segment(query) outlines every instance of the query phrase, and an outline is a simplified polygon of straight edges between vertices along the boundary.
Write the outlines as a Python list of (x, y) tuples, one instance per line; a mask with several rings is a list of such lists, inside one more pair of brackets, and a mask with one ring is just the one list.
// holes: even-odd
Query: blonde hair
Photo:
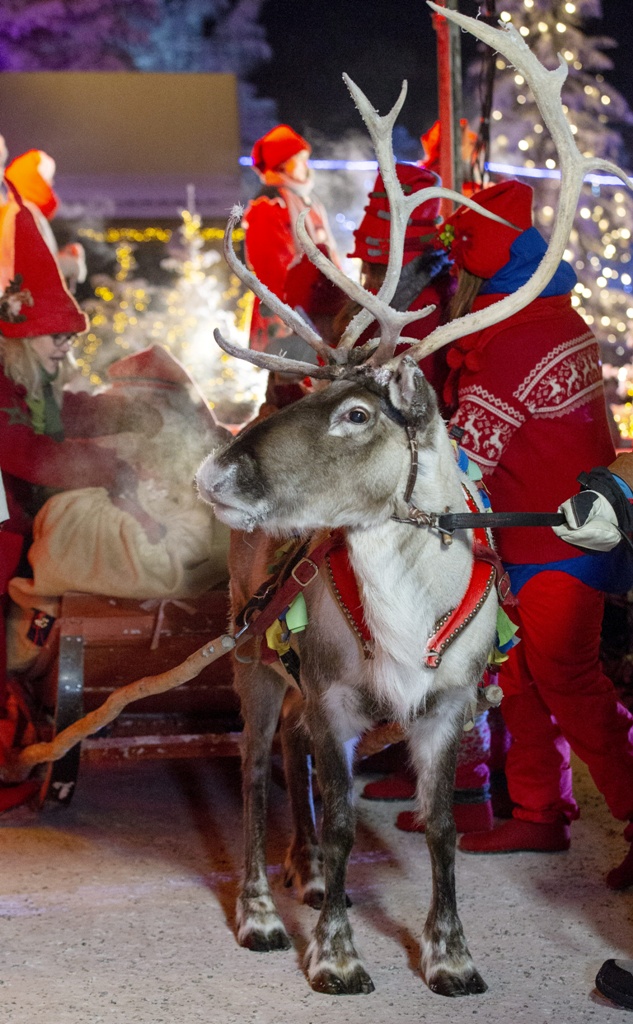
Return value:
[(485, 279), (477, 276), (462, 268), (459, 272), (457, 289), (451, 300), (449, 310), (449, 322), (460, 318), (470, 312), (475, 299), (476, 298)]
[[(31, 345), (31, 339), (5, 338), (0, 337), (0, 361), (7, 377), (15, 383), (24, 387), (28, 395), (37, 398), (42, 398), (42, 383), (41, 365)], [(53, 393), (59, 406), (62, 402), (62, 392), (65, 385), (74, 375), (77, 368), (73, 357), (69, 352), (65, 361), (60, 365), (60, 369), (52, 385)]]

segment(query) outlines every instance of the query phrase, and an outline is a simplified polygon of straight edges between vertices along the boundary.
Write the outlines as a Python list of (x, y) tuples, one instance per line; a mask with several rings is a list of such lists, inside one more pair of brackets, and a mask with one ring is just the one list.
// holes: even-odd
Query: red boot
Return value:
[(384, 801), (409, 800), (415, 798), (416, 784), (412, 777), (404, 773), (396, 773), (381, 780), (367, 783), (361, 793), (362, 797), (367, 800)]
[(513, 818), (504, 822), (487, 832), (475, 832), (459, 839), (458, 848), (464, 852), (473, 853), (548, 852), (560, 852), (570, 848), (570, 825), (564, 822), (548, 823), (536, 823)]
[[(481, 832), (491, 829), (493, 824), (493, 816), (491, 802), (488, 800), (480, 803), (464, 804), (454, 804), (452, 809), (457, 831), (458, 833)], [(418, 820), (417, 812), (403, 811), (397, 816), (396, 827), (400, 830), (407, 832), (425, 832), (425, 823)]]

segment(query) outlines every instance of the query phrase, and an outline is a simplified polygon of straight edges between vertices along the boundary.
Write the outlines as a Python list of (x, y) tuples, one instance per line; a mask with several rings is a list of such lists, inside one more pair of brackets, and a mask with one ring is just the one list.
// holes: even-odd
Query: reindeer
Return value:
[[(433, 393), (416, 362), (453, 338), (499, 321), (537, 296), (551, 277), (563, 253), (585, 172), (606, 166), (626, 181), (618, 167), (579, 155), (559, 101), (567, 65), (550, 72), (543, 68), (511, 25), (496, 29), (431, 3), (431, 7), (491, 45), (515, 65), (530, 84), (560, 153), (564, 185), (549, 249), (530, 282), (501, 302), (442, 327), (395, 358), (395, 346), (408, 323), (430, 311), (398, 312), (390, 307), (400, 272), (405, 224), (412, 209), (437, 193), (473, 205), (454, 193), (432, 188), (404, 197), (395, 174), (391, 133), (406, 92), (406, 82), (392, 111), (382, 118), (349, 78), (344, 79), (372, 137), (391, 206), (391, 240), (388, 270), (378, 295), (367, 293), (324, 258), (299, 224), (299, 237), (311, 260), (363, 307), (333, 350), (296, 314), (277, 300), (237, 259), (228, 240), (241, 211), (234, 210), (226, 232), (225, 254), (231, 269), (315, 349), (322, 366), (241, 349), (214, 333), (224, 351), (267, 368), (314, 379), (315, 391), (288, 408), (243, 430), (226, 448), (207, 457), (196, 475), (200, 495), (234, 531), (230, 560), (232, 604), (236, 614), (259, 587), (280, 537), (299, 536), (307, 557), (327, 531), (341, 531), (356, 580), (370, 637), (362, 642), (336, 596), (325, 564), (314, 568), (304, 593), (310, 624), (293, 642), (301, 657), (300, 693), (283, 668), (262, 663), (253, 640), (236, 655), (235, 678), (244, 717), (243, 760), (245, 876), (237, 907), (238, 942), (253, 950), (287, 949), (291, 942), (275, 906), (266, 875), (265, 826), (271, 743), (280, 716), (294, 826), (285, 877), (320, 914), (306, 956), (307, 975), (314, 990), (334, 994), (369, 993), (374, 986), (356, 950), (347, 911), (345, 874), (354, 835), (351, 765), (356, 739), (376, 721), (398, 721), (405, 731), (416, 775), (419, 812), (425, 822), (433, 879), (431, 904), (421, 940), (421, 970), (429, 988), (448, 997), (482, 992), (487, 988), (471, 957), (457, 912), (454, 876), (455, 827), (451, 810), (456, 751), (494, 640), (497, 605), (495, 587), (484, 589), (449, 645), (436, 644), (439, 626), (462, 600), (475, 570), (472, 530), (457, 530), (449, 544), (434, 527), (436, 512), (477, 509), (477, 493), (459, 470)], [(312, 749), (323, 802), (323, 820), (319, 845), (310, 804), (307, 752)], [(380, 338), (355, 349), (354, 345), (372, 318), (379, 324)]]

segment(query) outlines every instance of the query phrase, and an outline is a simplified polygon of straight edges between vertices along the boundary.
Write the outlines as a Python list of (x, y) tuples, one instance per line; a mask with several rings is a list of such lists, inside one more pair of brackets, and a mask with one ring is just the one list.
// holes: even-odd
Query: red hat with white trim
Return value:
[(304, 150), (311, 153), (311, 147), (307, 141), (289, 126), (281, 123), (255, 142), (252, 151), (252, 158), (254, 167), (261, 172), (275, 170), (292, 157)]
[(509, 227), (482, 216), (469, 207), (461, 206), (445, 222), (439, 234), (440, 241), (450, 252), (456, 266), (484, 279), (492, 278), (510, 259), (510, 248), (519, 235), (532, 226), (532, 205), (533, 191), (531, 187), (512, 178), (475, 193), (472, 197), (477, 204), (509, 221), (516, 227)]
[(158, 343), (116, 360), (108, 367), (107, 374), (113, 385), (142, 386), (165, 389), (180, 388), (194, 383), (192, 378), (184, 366), (166, 349)]
[[(349, 255), (370, 263), (387, 264), (389, 257), (390, 215), (388, 199), (382, 176), (378, 174), (361, 222), (354, 234), (355, 246)], [(441, 221), (439, 214), (440, 198), (427, 200), (412, 212), (405, 230), (403, 266), (433, 245), (436, 235), (436, 227)], [(416, 165), (396, 163), (396, 173), (405, 196), (426, 188), (441, 185), (440, 179), (434, 172)]]
[(79, 307), (67, 287), (57, 263), (40, 232), (32, 213), (25, 205), (14, 186), (9, 184), (11, 195), (3, 221), (1, 245), (2, 254), (10, 267), (9, 278), (20, 283), (20, 291), (13, 294), (11, 301), (0, 303), (0, 335), (11, 338), (28, 338), (52, 334), (81, 334), (88, 329), (88, 318)]

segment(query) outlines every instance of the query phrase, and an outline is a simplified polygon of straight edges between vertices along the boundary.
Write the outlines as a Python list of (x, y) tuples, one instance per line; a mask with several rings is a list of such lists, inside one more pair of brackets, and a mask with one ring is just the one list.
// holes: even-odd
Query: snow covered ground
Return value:
[(257, 954), (238, 948), (233, 935), (234, 907), (241, 860), (239, 769), (235, 760), (140, 763), (123, 768), (85, 767), (72, 807), (35, 816), (21, 810), (0, 820), (0, 1002), (2, 1019), (15, 1024), (389, 1024), (404, 1022), (515, 1024), (622, 1022), (631, 1019), (592, 990), (596, 971), (607, 956), (633, 957), (633, 893), (612, 893), (602, 877), (626, 852), (620, 825), (612, 820), (582, 766), (575, 771), (582, 817), (573, 827), (569, 853), (456, 857), (459, 904), (470, 949), (489, 987), (484, 995), (452, 1000), (431, 994), (418, 974), (419, 939), (430, 893), (429, 860), (424, 837), (397, 832), (392, 823), (403, 804), (359, 803), (358, 834), (350, 865), (348, 884), (357, 942), (377, 989), (372, 995), (336, 998), (311, 992), (300, 965), (316, 915), (283, 888), (281, 870), (288, 830), (285, 792), (272, 785), (270, 865), (278, 905), (296, 946), (286, 953)]

